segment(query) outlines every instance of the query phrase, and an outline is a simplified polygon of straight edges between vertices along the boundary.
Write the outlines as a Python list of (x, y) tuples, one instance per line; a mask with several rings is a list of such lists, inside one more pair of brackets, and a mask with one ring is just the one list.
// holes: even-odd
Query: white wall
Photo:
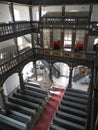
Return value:
[(62, 12), (62, 6), (44, 6), (46, 7), (42, 7), (42, 16), (48, 12)]
[(75, 6), (71, 5), (67, 6), (69, 5), (65, 6), (65, 11), (89, 11), (89, 5), (73, 5)]
[(68, 65), (64, 63), (60, 63), (60, 75), (64, 76), (69, 77), (69, 69)]
[[(18, 45), (19, 48), (18, 49), (21, 50), (27, 47), (30, 47), (31, 48), (32, 47), (32, 43), (31, 43), (31, 35), (30, 34), (24, 35), (25, 36), (17, 37)], [(25, 39), (25, 38), (27, 38)], [(26, 39), (28, 39), (26, 40)], [(27, 40), (28, 40), (28, 41)]]
[(0, 22), (7, 22), (11, 21), (10, 13), (9, 10), (9, 6), (5, 4), (1, 4), (0, 2)]
[(22, 72), (23, 74), (23, 79), (26, 80), (28, 76), (30, 76), (32, 73), (31, 69), (33, 68), (33, 62), (29, 62), (24, 68)]
[(0, 49), (6, 48), (6, 47), (15, 45), (14, 40), (15, 39), (11, 39), (9, 40), (5, 40), (7, 41), (0, 42)]
[(29, 21), (30, 20), (29, 11), (29, 7), (27, 6), (18, 5), (14, 5), (14, 10), (15, 20), (17, 21), (21, 20), (26, 21), (24, 20)]
[(34, 21), (39, 21), (39, 11), (38, 6), (34, 6), (33, 8), (32, 6), (32, 15), (34, 16), (32, 16)]
[(56, 41), (61, 39), (61, 30), (59, 29), (54, 29), (53, 32), (53, 41)]
[(50, 30), (48, 29), (43, 29), (43, 38), (44, 48), (50, 48)]
[(93, 5), (93, 9), (91, 19), (91, 21), (98, 21), (98, 5)]
[(16, 74), (13, 74), (9, 77), (8, 78), (4, 83), (3, 86), (4, 91), (4, 95), (6, 95), (6, 96), (10, 94), (16, 87), (20, 85), (19, 80), (19, 78), (18, 73), (14, 73)]

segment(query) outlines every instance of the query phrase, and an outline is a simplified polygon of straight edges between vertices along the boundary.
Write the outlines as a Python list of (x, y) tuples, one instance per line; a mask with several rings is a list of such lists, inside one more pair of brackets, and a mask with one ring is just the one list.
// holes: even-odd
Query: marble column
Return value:
[(73, 67), (72, 66), (68, 69), (70, 69), (69, 74), (69, 80), (68, 87), (71, 88), (72, 86), (72, 79)]

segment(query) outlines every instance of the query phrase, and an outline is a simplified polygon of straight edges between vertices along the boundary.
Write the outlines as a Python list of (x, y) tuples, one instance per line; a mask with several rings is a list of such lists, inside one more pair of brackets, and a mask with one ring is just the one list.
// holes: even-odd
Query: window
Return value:
[(71, 51), (72, 41), (72, 30), (65, 30), (64, 35), (64, 50), (67, 51)]
[(49, 29), (43, 29), (43, 40), (44, 48), (50, 48), (50, 33)]

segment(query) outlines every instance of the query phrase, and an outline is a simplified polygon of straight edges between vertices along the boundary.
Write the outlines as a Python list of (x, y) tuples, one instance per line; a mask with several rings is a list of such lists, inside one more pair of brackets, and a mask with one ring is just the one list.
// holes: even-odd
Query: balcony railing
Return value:
[[(58, 28), (62, 28), (61, 24), (62, 26), (63, 24), (64, 28), (68, 28), (71, 29), (75, 27), (76, 25), (76, 28), (88, 28), (89, 23), (89, 19), (85, 17), (81, 18), (75, 17), (49, 17), (51, 18), (47, 17), (42, 17), (41, 20), (41, 22), (35, 21), (21, 21), (14, 23), (16, 24), (12, 23), (0, 23), (0, 42), (6, 40), (23, 35), (33, 32), (38, 32), (39, 30), (39, 24), (43, 27), (44, 27), (48, 28), (47, 27), (51, 28), (50, 24), (51, 26), (52, 24), (55, 29), (55, 27)], [(90, 25), (90, 34), (95, 33), (92, 35), (98, 35), (98, 22), (94, 21), (96, 22), (91, 22)]]
[(81, 59), (83, 60), (94, 61), (94, 60), (96, 56), (96, 55), (91, 53), (79, 52), (80, 53), (70, 51), (70, 52), (58, 50), (47, 49), (35, 48), (36, 52), (35, 50), (36, 54), (36, 56), (42, 55), (45, 56), (51, 56), (58, 57), (71, 58), (82, 60)]
[(61, 28), (61, 25), (64, 25), (65, 28), (69, 28), (69, 29), (74, 27), (75, 26), (77, 28), (87, 28), (89, 25), (89, 18), (87, 17), (77, 18), (79, 17), (70, 17), (72, 16), (68, 17), (62, 17), (64, 16), (60, 17), (42, 17), (41, 20), (41, 25), (44, 27), (49, 27), (49, 29), (51, 24), (52, 26), (57, 28)]
[(38, 29), (38, 22), (23, 21), (19, 21), (19, 22), (14, 23), (16, 24), (12, 23), (6, 23), (0, 24), (0, 41), (2, 41), (12, 38), (23, 35), (30, 33)]
[(28, 51), (15, 57), (12, 59), (0, 65), (0, 76), (4, 74), (15, 67), (21, 63), (24, 63), (22, 62), (26, 60), (30, 57), (33, 56), (33, 51), (32, 50), (28, 50)]

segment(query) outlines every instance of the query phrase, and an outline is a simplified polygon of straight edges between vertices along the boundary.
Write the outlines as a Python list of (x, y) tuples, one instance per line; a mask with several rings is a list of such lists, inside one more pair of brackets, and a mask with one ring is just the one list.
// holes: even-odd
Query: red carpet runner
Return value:
[(35, 125), (33, 129), (34, 130), (48, 130), (49, 124), (50, 124), (51, 120), (52, 119), (58, 104), (64, 91), (63, 89), (56, 88), (54, 92), (50, 98), (43, 111), (39, 119)]

